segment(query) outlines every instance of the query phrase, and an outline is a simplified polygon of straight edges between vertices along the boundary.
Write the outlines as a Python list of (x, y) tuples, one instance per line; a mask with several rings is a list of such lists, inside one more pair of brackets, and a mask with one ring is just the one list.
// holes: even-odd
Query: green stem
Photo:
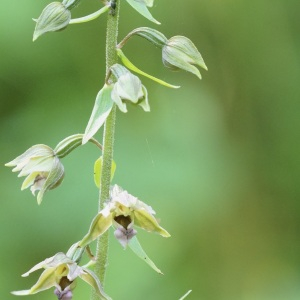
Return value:
[[(110, 184), (111, 178), (111, 168), (113, 157), (113, 150), (116, 114), (116, 106), (114, 105), (112, 110), (106, 121), (104, 126), (103, 145), (103, 161), (101, 173), (101, 179), (99, 197), (99, 210), (101, 210), (104, 206), (105, 201), (109, 199)], [(118, 30), (119, 10), (120, 0), (115, 0), (116, 5), (116, 9), (109, 13), (107, 21), (106, 44), (106, 73), (108, 73), (111, 66), (117, 62), (118, 58), (116, 50)], [(95, 272), (103, 286), (104, 282), (108, 257), (108, 231), (97, 240), (97, 246)], [(91, 300), (97, 300), (101, 298), (93, 291), (91, 296)]]

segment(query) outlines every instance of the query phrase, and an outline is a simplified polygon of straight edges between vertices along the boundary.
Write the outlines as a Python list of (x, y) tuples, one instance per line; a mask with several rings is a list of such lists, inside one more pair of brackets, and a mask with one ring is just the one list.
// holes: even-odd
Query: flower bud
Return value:
[(178, 70), (181, 69), (192, 73), (196, 75), (201, 80), (201, 75), (198, 69), (193, 65), (197, 65), (207, 70), (207, 68), (201, 55), (194, 44), (193, 44), (191, 40), (183, 36), (174, 36), (168, 40), (162, 51), (162, 59), (165, 66), (170, 68), (174, 70)]
[(64, 4), (59, 2), (53, 2), (46, 6), (37, 20), (37, 21), (33, 37), (33, 41), (34, 41), (39, 37), (44, 34), (48, 32), (58, 31), (63, 29), (66, 28), (69, 23), (71, 19), (71, 14), (70, 12)]

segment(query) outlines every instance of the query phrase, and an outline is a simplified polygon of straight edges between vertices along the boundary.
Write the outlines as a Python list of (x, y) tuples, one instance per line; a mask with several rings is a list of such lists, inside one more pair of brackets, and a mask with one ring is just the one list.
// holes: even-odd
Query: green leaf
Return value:
[(117, 53), (118, 55), (121, 59), (124, 65), (131, 70), (148, 78), (164, 86), (171, 88), (180, 88), (180, 86), (178, 86), (172, 85), (151, 75), (148, 74), (139, 69), (134, 65), (129, 60), (125, 55), (121, 49), (117, 49)]
[(93, 136), (100, 128), (104, 123), (110, 112), (113, 106), (113, 101), (111, 98), (111, 94), (113, 87), (113, 85), (106, 85), (106, 83), (102, 89), (101, 89), (96, 98), (93, 110), (87, 126), (84, 135), (82, 142), (82, 144), (85, 144), (88, 140), (92, 138)]
[[(103, 160), (103, 158), (102, 156), (96, 160), (94, 166), (94, 179), (95, 185), (99, 188), (100, 188), (101, 176), (101, 172)], [(114, 160), (112, 160), (111, 175), (111, 180), (113, 179), (116, 168), (116, 164)]]
[(159, 22), (155, 19), (153, 17), (149, 11), (147, 7), (146, 3), (140, 2), (142, 1), (130, 0), (126, 0), (133, 8), (146, 18), (151, 21), (157, 24), (160, 24), (160, 22)]
[(154, 263), (147, 255), (141, 246), (135, 235), (134, 237), (132, 237), (128, 244), (128, 245), (134, 253), (146, 263), (154, 270), (158, 273), (163, 275), (163, 273), (158, 269)]

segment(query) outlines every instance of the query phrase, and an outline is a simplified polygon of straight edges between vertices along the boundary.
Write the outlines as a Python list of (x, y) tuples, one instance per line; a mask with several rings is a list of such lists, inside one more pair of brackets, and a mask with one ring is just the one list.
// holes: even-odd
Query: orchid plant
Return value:
[[(61, 160), (75, 149), (90, 141), (100, 149), (101, 154), (95, 163), (95, 183), (99, 191), (99, 210), (92, 221), (86, 235), (70, 247), (66, 254), (59, 252), (53, 256), (39, 263), (22, 276), (27, 276), (38, 269), (44, 269), (37, 282), (30, 289), (11, 292), (15, 295), (31, 295), (54, 287), (54, 293), (59, 300), (72, 299), (78, 277), (93, 287), (92, 300), (101, 299), (112, 299), (104, 291), (103, 283), (107, 266), (108, 248), (108, 232), (110, 228), (114, 228), (114, 235), (124, 249), (128, 247), (139, 257), (158, 273), (163, 274), (144, 251), (137, 238), (137, 227), (147, 231), (156, 233), (164, 237), (170, 237), (169, 233), (161, 226), (155, 216), (153, 208), (117, 185), (111, 185), (116, 166), (113, 157), (115, 124), (117, 107), (122, 113), (127, 113), (130, 105), (139, 106), (146, 112), (150, 112), (150, 107), (147, 90), (138, 76), (142, 75), (168, 88), (179, 88), (179, 86), (170, 84), (141, 70), (130, 61), (121, 49), (135, 36), (143, 37), (162, 51), (162, 60), (164, 65), (173, 70), (183, 70), (191, 73), (201, 79), (201, 74), (197, 66), (207, 70), (203, 58), (191, 40), (183, 36), (176, 36), (169, 38), (154, 28), (142, 27), (132, 30), (118, 43), (118, 24), (121, 0), (102, 0), (103, 5), (95, 13), (76, 19), (72, 19), (72, 10), (77, 7), (81, 0), (65, 0), (61, 2), (52, 2), (45, 7), (39, 17), (34, 20), (36, 24), (33, 36), (33, 42), (48, 32), (56, 32), (66, 28), (72, 24), (78, 24), (94, 20), (103, 14), (107, 14), (106, 59), (105, 81), (96, 98), (89, 121), (83, 134), (75, 134), (64, 139), (53, 149), (46, 145), (39, 144), (31, 147), (22, 154), (10, 162), (5, 166), (14, 167), (13, 172), (20, 172), (19, 177), (26, 176), (21, 189), (30, 188), (34, 196), (38, 190), (37, 203), (41, 204), (46, 192), (61, 185), (64, 178), (64, 168)], [(153, 6), (154, 0), (126, 0), (136, 11), (153, 23), (160, 24), (152, 15), (148, 9)], [(102, 145), (93, 136), (104, 126), (103, 141)], [(97, 254), (92, 254), (89, 246), (97, 239)], [(80, 265), (82, 257), (85, 253), (90, 260), (86, 265)], [(179, 299), (184, 299), (189, 292)]]

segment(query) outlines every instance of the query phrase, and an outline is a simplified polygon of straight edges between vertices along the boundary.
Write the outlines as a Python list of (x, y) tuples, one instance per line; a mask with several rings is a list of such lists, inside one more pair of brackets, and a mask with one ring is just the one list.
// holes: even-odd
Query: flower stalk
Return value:
[[(113, 151), (116, 115), (116, 105), (114, 104), (109, 116), (106, 120), (104, 127), (103, 140), (103, 150), (102, 154), (103, 160), (101, 174), (101, 178), (99, 194), (99, 211), (103, 209), (105, 201), (109, 198), (111, 178), (111, 168), (113, 157)], [(106, 75), (109, 71), (110, 67), (117, 63), (118, 58), (116, 50), (118, 31), (118, 27), (120, 4), (120, 0), (115, 0), (114, 5), (109, 14), (107, 20), (106, 43)], [(108, 257), (108, 232), (107, 232), (97, 239), (97, 247), (95, 268), (95, 272), (102, 284), (104, 284), (106, 270)], [(99, 296), (94, 292), (92, 290), (91, 300), (100, 300)]]

